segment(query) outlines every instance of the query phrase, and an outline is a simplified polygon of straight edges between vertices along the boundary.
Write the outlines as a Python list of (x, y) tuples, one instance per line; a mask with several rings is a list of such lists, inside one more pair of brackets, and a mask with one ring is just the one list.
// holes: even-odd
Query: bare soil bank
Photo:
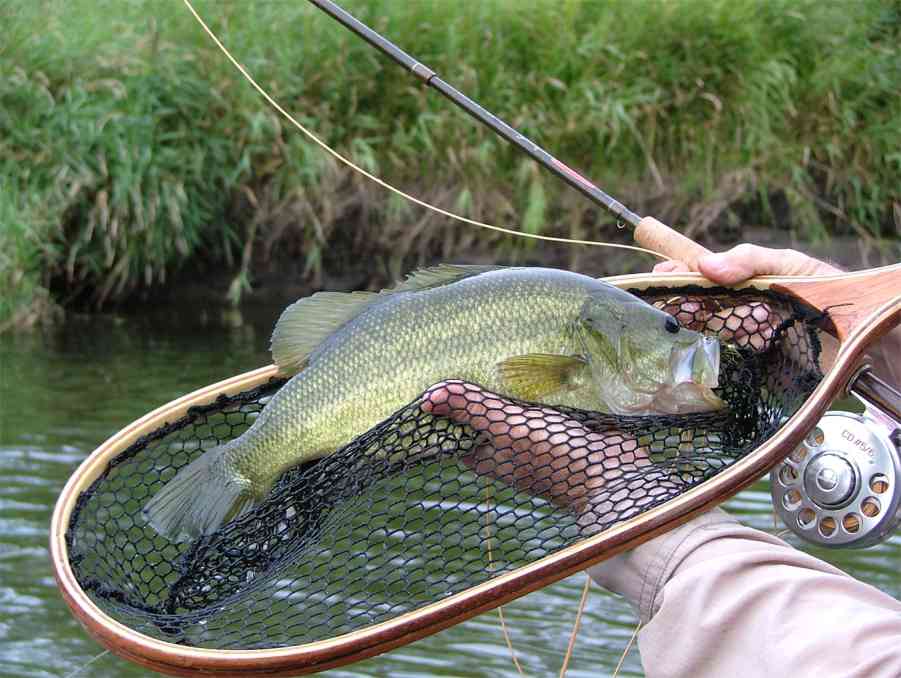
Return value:
[[(415, 268), (445, 260), (442, 256), (408, 258), (402, 265), (391, 263), (387, 253), (375, 251), (361, 256), (351, 251), (332, 248), (324, 256), (321, 279), (313, 283), (305, 273), (303, 257), (290, 255), (274, 256), (264, 262), (256, 262), (252, 270), (252, 289), (242, 297), (242, 308), (259, 304), (268, 307), (279, 307), (319, 290), (349, 291), (363, 289), (380, 289)], [(457, 263), (491, 263), (559, 267), (597, 276), (607, 276), (648, 271), (655, 261), (650, 257), (620, 250), (541, 243), (536, 247), (512, 260), (481, 247), (474, 247), (464, 254), (455, 255), (449, 259)], [(714, 251), (724, 250), (740, 242), (750, 242), (767, 247), (796, 249), (850, 270), (893, 264), (901, 260), (901, 243), (892, 243), (879, 250), (867, 241), (848, 236), (835, 236), (824, 242), (813, 243), (800, 240), (789, 232), (765, 227), (745, 227), (738, 233), (721, 234), (719, 239), (703, 243)], [(198, 263), (184, 268), (168, 284), (133, 297), (119, 308), (124, 311), (133, 311), (148, 303), (154, 306), (183, 305), (218, 307), (224, 305), (228, 288), (235, 272), (224, 271), (218, 266)], [(629, 244), (627, 230), (615, 240)]]

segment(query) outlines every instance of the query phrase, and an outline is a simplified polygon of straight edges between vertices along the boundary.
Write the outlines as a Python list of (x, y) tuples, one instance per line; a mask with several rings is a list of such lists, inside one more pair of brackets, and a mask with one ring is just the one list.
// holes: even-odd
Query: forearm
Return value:
[(719, 510), (702, 516), (623, 555), (588, 570), (600, 585), (624, 595), (639, 611), (644, 627), (638, 637), (642, 658), (648, 678), (684, 676), (748, 676), (793, 674), (859, 676), (901, 676), (901, 603), (874, 588), (849, 577), (837, 569), (765, 533), (741, 525)]

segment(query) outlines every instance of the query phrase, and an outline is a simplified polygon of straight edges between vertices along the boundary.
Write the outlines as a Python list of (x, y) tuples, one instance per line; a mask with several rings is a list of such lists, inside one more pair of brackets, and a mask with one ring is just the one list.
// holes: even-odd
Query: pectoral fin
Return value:
[(581, 356), (548, 354), (527, 354), (510, 357), (498, 364), (498, 372), (504, 385), (505, 392), (509, 395), (527, 400), (539, 400), (553, 394), (572, 390), (582, 385), (581, 378), (588, 364)]

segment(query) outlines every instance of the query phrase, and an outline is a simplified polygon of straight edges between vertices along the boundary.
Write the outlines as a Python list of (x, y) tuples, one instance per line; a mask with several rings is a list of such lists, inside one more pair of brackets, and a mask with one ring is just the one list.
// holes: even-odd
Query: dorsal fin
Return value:
[(391, 288), (384, 290), (382, 294), (425, 290), (453, 283), (463, 279), (484, 273), (505, 268), (500, 266), (492, 265), (473, 265), (439, 264), (435, 266), (419, 269), (413, 272), (403, 281)]
[(311, 353), (328, 337), (371, 305), (379, 302), (394, 294), (427, 290), (490, 271), (502, 268), (497, 266), (440, 264), (436, 266), (416, 270), (400, 283), (379, 293), (369, 292), (319, 292), (304, 298), (287, 307), (279, 319), (272, 334), (271, 350), (274, 361), (283, 374), (295, 374), (304, 367)]
[(325, 339), (348, 321), (359, 314), (379, 297), (379, 293), (369, 292), (318, 292), (309, 297), (303, 298), (287, 307), (280, 317), (273, 331), (271, 342), (272, 356), (281, 373), (294, 374), (304, 367), (309, 356)]

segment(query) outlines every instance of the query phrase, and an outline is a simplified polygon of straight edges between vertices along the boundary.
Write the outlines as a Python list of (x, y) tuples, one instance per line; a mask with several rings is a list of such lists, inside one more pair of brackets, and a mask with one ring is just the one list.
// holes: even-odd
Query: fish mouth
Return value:
[(712, 388), (718, 387), (720, 364), (720, 343), (715, 337), (701, 336), (689, 346), (675, 346), (672, 350), (670, 357), (670, 384), (692, 383), (701, 386)]

